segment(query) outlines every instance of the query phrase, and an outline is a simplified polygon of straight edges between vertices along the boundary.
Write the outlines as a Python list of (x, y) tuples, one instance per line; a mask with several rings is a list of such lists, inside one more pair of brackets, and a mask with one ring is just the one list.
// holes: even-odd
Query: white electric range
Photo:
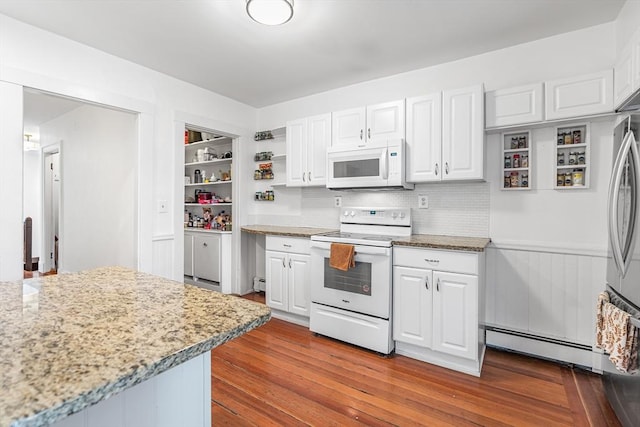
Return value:
[[(376, 351), (385, 354), (391, 353), (394, 349), (391, 324), (392, 320), (392, 242), (394, 238), (411, 236), (411, 217), (410, 208), (343, 208), (341, 211), (339, 232), (311, 236), (311, 300), (310, 327), (311, 331)], [(329, 264), (331, 243), (352, 244), (355, 248), (355, 267), (345, 271), (332, 268)]]

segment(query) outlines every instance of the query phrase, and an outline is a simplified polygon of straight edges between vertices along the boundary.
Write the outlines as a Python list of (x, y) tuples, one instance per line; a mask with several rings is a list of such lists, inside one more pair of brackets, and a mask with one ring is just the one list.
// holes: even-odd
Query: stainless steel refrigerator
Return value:
[[(640, 239), (636, 238), (640, 230), (639, 218), (640, 186), (640, 156), (637, 129), (640, 129), (640, 114), (630, 114), (614, 129), (614, 153), (613, 168), (610, 183), (608, 209), (609, 247), (607, 265), (607, 289), (610, 293), (612, 302), (635, 317), (640, 319)], [(626, 426), (640, 426), (640, 374), (628, 374), (617, 371), (605, 353), (603, 363), (603, 383), (607, 397), (622, 424)], [(640, 325), (640, 321), (634, 320), (633, 324)]]

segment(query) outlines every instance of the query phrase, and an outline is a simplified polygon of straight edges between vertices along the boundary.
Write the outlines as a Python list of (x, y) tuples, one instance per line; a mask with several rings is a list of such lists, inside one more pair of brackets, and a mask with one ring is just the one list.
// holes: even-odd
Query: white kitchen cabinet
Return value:
[(216, 234), (202, 234), (193, 236), (194, 251), (193, 252), (193, 275), (198, 278), (220, 283), (220, 236)]
[(614, 107), (619, 107), (629, 96), (640, 88), (640, 29), (638, 29), (626, 43), (617, 58), (614, 67)]
[(441, 166), (442, 134), (442, 94), (440, 92), (428, 95), (406, 99), (406, 143), (407, 153), (406, 157), (407, 167), (407, 182), (420, 182), (439, 181), (441, 177)]
[(405, 105), (404, 100), (395, 101), (340, 111), (332, 113), (332, 137), (331, 146), (352, 145), (364, 145), (370, 142), (383, 141), (405, 138)]
[(267, 236), (265, 253), (266, 259), (266, 304), (273, 309), (273, 316), (296, 323), (308, 326), (309, 310), (310, 255), (308, 239), (273, 236)]
[(193, 235), (189, 234), (185, 234), (184, 239), (184, 276), (193, 276)]
[(484, 339), (484, 330), (481, 325), (481, 319), (484, 283), (484, 252), (465, 252), (399, 247), (394, 247), (393, 252), (394, 263), (393, 272), (393, 337), (396, 342), (396, 353), (463, 372), (479, 376), (485, 348)]
[(443, 92), (442, 171), (442, 180), (455, 180), (484, 179), (484, 107), (483, 84), (463, 88)]
[(485, 93), (485, 106), (486, 110), (485, 123), (486, 128), (490, 128), (540, 122), (544, 119), (543, 110), (544, 106), (543, 102), (544, 88), (543, 82), (515, 87), (491, 91)]
[(545, 115), (547, 120), (561, 119), (614, 112), (613, 70), (606, 70), (601, 72), (545, 82)]
[(331, 143), (331, 113), (287, 122), (286, 139), (286, 153), (287, 186), (291, 187), (314, 186), (324, 186), (326, 182), (326, 151)]
[(476, 360), (478, 356), (478, 277), (465, 274), (459, 274), (435, 271), (432, 276), (435, 284), (435, 290), (433, 294), (433, 350), (467, 359)]
[(406, 137), (408, 150), (407, 161), (408, 182), (435, 182), (445, 180), (484, 180), (484, 106), (483, 88), (481, 84), (469, 87), (407, 99), (407, 116)]

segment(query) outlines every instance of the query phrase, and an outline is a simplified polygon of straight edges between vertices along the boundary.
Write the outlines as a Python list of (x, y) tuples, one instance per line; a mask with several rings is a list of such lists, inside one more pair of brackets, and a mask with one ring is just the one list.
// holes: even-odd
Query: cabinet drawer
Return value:
[(266, 238), (266, 250), (284, 251), (285, 252), (305, 254), (310, 254), (310, 240), (307, 238), (297, 238), (277, 236), (270, 236), (269, 234)]
[(478, 265), (478, 254), (471, 253), (439, 250), (404, 248), (394, 247), (393, 252), (393, 265), (452, 272), (477, 275), (479, 270)]

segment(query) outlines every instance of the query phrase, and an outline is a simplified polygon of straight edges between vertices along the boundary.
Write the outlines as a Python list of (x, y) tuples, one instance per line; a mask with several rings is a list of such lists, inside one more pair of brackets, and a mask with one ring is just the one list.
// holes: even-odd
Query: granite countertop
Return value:
[(79, 273), (60, 275), (0, 284), (0, 384), (3, 391), (0, 396), (0, 426), (45, 425), (100, 401), (115, 393), (137, 384), (203, 353), (268, 321), (271, 311), (265, 305), (118, 267), (106, 267)]
[(429, 235), (423, 234), (414, 234), (409, 237), (403, 238), (397, 238), (392, 241), (393, 246), (407, 246), (438, 249), (466, 251), (483, 252), (486, 247), (491, 241), (489, 238), (463, 237), (455, 236)]
[(276, 235), (294, 237), (309, 237), (313, 235), (339, 231), (336, 229), (332, 229), (309, 227), (296, 227), (288, 226), (266, 225), (248, 225), (240, 227), (242, 231), (255, 234), (268, 235)]

